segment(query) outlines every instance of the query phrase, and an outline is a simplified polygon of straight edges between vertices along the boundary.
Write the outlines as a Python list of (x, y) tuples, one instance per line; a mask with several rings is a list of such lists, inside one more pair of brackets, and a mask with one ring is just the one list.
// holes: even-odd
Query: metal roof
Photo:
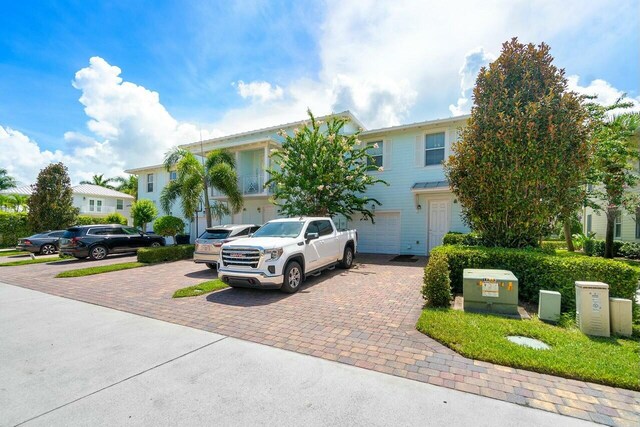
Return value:
[(134, 197), (128, 194), (104, 187), (99, 186), (91, 184), (81, 184), (73, 187), (72, 188), (74, 194), (93, 195), (98, 196), (111, 197), (123, 199), (134, 199)]
[(411, 189), (414, 190), (425, 190), (442, 189), (449, 188), (449, 184), (447, 180), (443, 181), (434, 181), (420, 182), (414, 183)]
[(29, 196), (33, 193), (32, 192), (30, 184), (25, 186), (18, 187), (2, 190), (4, 191), (0, 191), (0, 194), (9, 195), (24, 195)]

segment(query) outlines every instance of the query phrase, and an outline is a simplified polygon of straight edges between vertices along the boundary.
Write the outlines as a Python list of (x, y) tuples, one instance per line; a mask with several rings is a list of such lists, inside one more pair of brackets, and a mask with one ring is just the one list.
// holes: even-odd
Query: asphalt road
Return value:
[(261, 345), (0, 283), (0, 425), (183, 425), (431, 425), (518, 426), (583, 425), (588, 423), (576, 419), (396, 377)]

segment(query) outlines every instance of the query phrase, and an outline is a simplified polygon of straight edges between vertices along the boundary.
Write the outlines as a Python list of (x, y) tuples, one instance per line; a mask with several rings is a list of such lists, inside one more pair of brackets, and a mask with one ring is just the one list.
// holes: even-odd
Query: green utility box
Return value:
[(463, 274), (463, 289), (464, 311), (476, 311), (518, 315), (518, 280), (512, 272), (504, 270), (476, 269), (464, 269)]

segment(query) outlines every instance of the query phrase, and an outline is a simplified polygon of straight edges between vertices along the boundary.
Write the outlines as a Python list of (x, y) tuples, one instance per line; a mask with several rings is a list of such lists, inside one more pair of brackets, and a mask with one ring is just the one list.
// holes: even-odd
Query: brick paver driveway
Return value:
[[(175, 300), (170, 297), (176, 289), (216, 277), (215, 273), (188, 260), (75, 279), (52, 279), (58, 271), (97, 264), (77, 261), (16, 267), (0, 267), (0, 280), (12, 284), (239, 338), (412, 379), (611, 425), (638, 425), (640, 419), (640, 393), (636, 392), (529, 372), (466, 359), (414, 329), (422, 303), (419, 292), (425, 260), (414, 263), (391, 263), (388, 256), (361, 256), (357, 265), (349, 271), (335, 270), (308, 280), (298, 293), (289, 295), (274, 291), (227, 289), (199, 297)], [(126, 262), (130, 257), (108, 258), (100, 263)]]

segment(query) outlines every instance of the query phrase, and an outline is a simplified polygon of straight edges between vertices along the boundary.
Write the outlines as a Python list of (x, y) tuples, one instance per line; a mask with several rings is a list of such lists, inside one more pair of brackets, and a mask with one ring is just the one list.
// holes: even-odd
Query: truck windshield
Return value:
[(279, 237), (288, 238), (297, 237), (300, 233), (305, 222), (295, 222), (274, 222), (268, 223), (264, 225), (257, 231), (253, 235), (253, 237)]

